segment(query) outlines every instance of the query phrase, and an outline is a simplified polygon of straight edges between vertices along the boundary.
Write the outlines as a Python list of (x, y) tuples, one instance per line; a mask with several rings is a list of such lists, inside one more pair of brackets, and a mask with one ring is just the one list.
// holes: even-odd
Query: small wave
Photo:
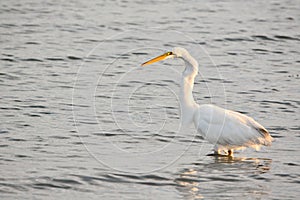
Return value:
[(24, 107), (33, 108), (39, 108), (44, 109), (48, 107), (41, 105), (28, 105), (30, 106), (26, 106)]
[[(194, 185), (194, 184), (199, 182), (199, 178), (182, 177), (179, 178), (176, 178), (175, 181), (176, 184), (177, 182), (178, 186), (185, 187), (187, 185)], [(201, 182), (207, 182), (207, 180), (203, 179), (201, 179)]]
[(300, 41), (300, 39), (298, 38), (288, 36), (284, 35), (275, 35), (274, 37), (278, 39), (285, 40), (291, 40)]
[(285, 165), (292, 166), (300, 166), (300, 165), (295, 163), (290, 162), (288, 163), (284, 163)]
[(291, 103), (289, 102), (284, 102), (272, 100), (262, 100), (261, 103), (267, 104), (265, 103), (269, 104), (267, 103), (274, 104), (285, 105), (295, 107), (293, 108), (298, 108)]
[(2, 23), (4, 24), (0, 24), (0, 27), (6, 28), (17, 27), (17, 25), (16, 24), (12, 24), (6, 23), (8, 24)]
[(65, 185), (60, 184), (44, 183), (36, 183), (31, 185), (33, 186), (31, 187), (38, 189), (43, 189), (56, 188), (65, 189), (69, 189), (72, 187)]
[(64, 61), (65, 59), (57, 57), (49, 57), (44, 59), (47, 59), (45, 60), (54, 61)]
[(7, 140), (12, 141), (19, 142), (23, 142), (27, 141), (27, 140), (19, 138), (10, 138)]
[(161, 176), (152, 174), (146, 175), (141, 175), (131, 174), (125, 173), (127, 174), (119, 173), (114, 173), (112, 174), (105, 174), (98, 176), (74, 175), (72, 176), (78, 177), (83, 181), (88, 183), (89, 184), (94, 184), (100, 181), (101, 182), (124, 183), (131, 183), (146, 185), (157, 186), (176, 185), (171, 179)]
[(20, 59), (21, 61), (30, 62), (43, 62), (43, 60), (35, 58), (27, 58), (25, 59)]
[(1, 110), (22, 110), (20, 108), (16, 107), (0, 107)]
[(252, 38), (256, 39), (267, 40), (272, 41), (276, 41), (276, 40), (268, 36), (262, 35), (253, 35)]
[(115, 131), (117, 130), (113, 130), (112, 132), (99, 132), (101, 133), (98, 132), (92, 134), (98, 136), (112, 137), (125, 135), (123, 130), (119, 129), (120, 130)]
[(12, 58), (1, 58), (0, 60), (5, 61), (12, 62), (16, 62), (16, 60)]
[[(9, 183), (5, 182), (7, 183), (0, 183), (1, 191), (1, 192), (6, 193), (15, 193), (10, 190), (13, 189), (19, 191), (27, 191), (27, 188), (23, 186), (19, 185), (17, 185), (14, 183)], [(5, 179), (2, 181), (6, 181)], [(9, 189), (10, 188), (12, 189)]]
[(299, 131), (300, 129), (300, 127), (291, 127), (290, 129), (292, 130)]
[(30, 156), (21, 154), (17, 154), (16, 156), (15, 154), (15, 157), (20, 158), (33, 158)]
[(70, 179), (52, 179), (52, 181), (60, 183), (71, 184), (81, 185), (83, 183), (81, 183), (78, 181), (77, 181)]
[(82, 58), (74, 56), (67, 56), (68, 59), (73, 60), (82, 60)]
[(57, 139), (61, 140), (66, 139), (70, 139), (70, 137), (62, 136), (57, 135), (55, 136), (49, 136), (49, 138)]
[(10, 133), (8, 132), (10, 131), (2, 129), (1, 131), (0, 129), (0, 134)]
[[(230, 176), (226, 177), (222, 177), (218, 176), (219, 177), (211, 177), (207, 178), (213, 181), (231, 182), (242, 182), (247, 181), (242, 179), (238, 176), (236, 177), (238, 178), (233, 178)], [(224, 176), (226, 176), (225, 174)]]
[(31, 42), (27, 42), (24, 44), (29, 45), (40, 45), (40, 43), (36, 42), (35, 42), (29, 41)]
[(229, 41), (237, 42), (248, 41), (255, 41), (253, 39), (246, 37), (233, 37), (231, 38), (225, 38), (222, 40)]
[(252, 51), (261, 52), (270, 52), (268, 50), (264, 49), (255, 48), (251, 50), (254, 50)]
[(38, 114), (28, 113), (23, 114), (26, 115), (30, 117), (40, 117), (42, 116)]
[(132, 52), (133, 55), (148, 55), (148, 53), (142, 52)]

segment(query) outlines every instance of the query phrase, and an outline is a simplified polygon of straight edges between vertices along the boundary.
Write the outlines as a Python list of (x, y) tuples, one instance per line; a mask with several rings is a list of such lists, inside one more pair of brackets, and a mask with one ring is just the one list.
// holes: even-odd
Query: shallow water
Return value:
[[(0, 186), (0, 199), (50, 199), (62, 197), (66, 199), (195, 199), (296, 199), (299, 195), (299, 142), (300, 132), (299, 119), (300, 97), (299, 92), (300, 68), (299, 1), (213, 1), (209, 2), (190, 1), (139, 1), (77, 2), (37, 1), (27, 0), (19, 2), (5, 0), (0, 2), (1, 61), (0, 70), (0, 111), (0, 165), (1, 169)], [(265, 126), (276, 140), (273, 145), (258, 152), (252, 150), (238, 151), (234, 158), (206, 156), (214, 146), (202, 140), (192, 127), (181, 127), (178, 97), (179, 82), (183, 66), (179, 60), (169, 60), (144, 68), (140, 67), (141, 63), (170, 49), (175, 46), (186, 47), (199, 62), (199, 72), (194, 89), (194, 96), (198, 103), (211, 103), (247, 114)]]

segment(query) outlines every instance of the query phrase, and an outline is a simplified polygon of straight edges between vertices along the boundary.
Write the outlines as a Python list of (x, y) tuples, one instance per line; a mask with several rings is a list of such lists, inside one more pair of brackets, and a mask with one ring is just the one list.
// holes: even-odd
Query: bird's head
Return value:
[(174, 48), (172, 49), (174, 50), (165, 53), (146, 62), (141, 65), (143, 66), (148, 65), (159, 61), (164, 60), (171, 58), (181, 58), (186, 55), (190, 55), (189, 54), (186, 49), (180, 47), (176, 47)]

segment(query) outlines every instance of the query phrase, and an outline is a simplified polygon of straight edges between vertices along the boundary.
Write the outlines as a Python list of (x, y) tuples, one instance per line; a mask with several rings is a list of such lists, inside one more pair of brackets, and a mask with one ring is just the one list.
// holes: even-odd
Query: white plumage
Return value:
[(194, 118), (194, 122), (196, 127), (198, 131), (205, 139), (211, 143), (216, 145), (215, 150), (220, 153), (220, 151), (225, 150), (242, 149), (240, 148), (251, 147), (258, 149), (262, 145), (268, 146), (271, 145), (272, 139), (270, 135), (266, 129), (261, 125), (249, 117), (240, 113), (228, 110), (212, 105), (202, 105), (195, 111)]
[(204, 139), (215, 145), (214, 149), (216, 154), (221, 154), (222, 151), (226, 151), (228, 155), (233, 156), (233, 150), (249, 147), (257, 149), (262, 145), (269, 146), (271, 145), (273, 139), (265, 128), (252, 118), (240, 113), (224, 109), (214, 105), (209, 104), (199, 105), (195, 102), (192, 94), (195, 76), (198, 74), (198, 63), (184, 48), (176, 47), (172, 51), (145, 62), (142, 66), (166, 59), (171, 58), (181, 58), (185, 63), (185, 69), (183, 72), (180, 90), (181, 114), (182, 122), (186, 124), (193, 122), (197, 130)]

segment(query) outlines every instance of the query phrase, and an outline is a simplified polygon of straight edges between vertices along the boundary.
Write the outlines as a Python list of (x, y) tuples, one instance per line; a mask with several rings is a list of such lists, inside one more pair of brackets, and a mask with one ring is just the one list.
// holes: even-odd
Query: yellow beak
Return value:
[(168, 52), (166, 53), (165, 53), (148, 61), (142, 64), (141, 66), (143, 66), (151, 64), (165, 59), (169, 56), (173, 54), (172, 52)]

